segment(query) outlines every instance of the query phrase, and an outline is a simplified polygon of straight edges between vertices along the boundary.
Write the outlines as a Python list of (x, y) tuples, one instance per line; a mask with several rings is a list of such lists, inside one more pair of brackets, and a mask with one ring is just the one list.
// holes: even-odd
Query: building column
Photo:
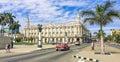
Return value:
[(54, 42), (56, 43), (56, 38), (54, 38)]
[(82, 42), (83, 44), (82, 38), (79, 38), (81, 44)]
[(66, 42), (70, 42), (68, 40), (68, 37), (66, 37)]
[(49, 41), (49, 38), (46, 38), (46, 43), (50, 42)]
[(71, 37), (70, 39), (70, 43), (72, 43), (73, 42)]
[(36, 37), (34, 40), (35, 43), (38, 43), (38, 41)]
[(76, 40), (76, 39), (75, 37), (73, 42), (77, 41)]
[(42, 38), (42, 42), (45, 43), (45, 38)]
[(59, 37), (57, 41), (61, 42)]
[(62, 38), (62, 42), (64, 42), (64, 38)]
[(33, 43), (35, 43), (35, 38), (33, 38)]

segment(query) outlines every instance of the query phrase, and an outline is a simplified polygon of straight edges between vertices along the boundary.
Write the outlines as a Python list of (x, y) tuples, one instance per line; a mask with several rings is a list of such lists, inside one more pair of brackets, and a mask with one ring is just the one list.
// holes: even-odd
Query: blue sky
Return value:
[[(32, 25), (39, 24), (37, 23), (43, 24), (50, 23), (48, 22), (57, 23), (65, 23), (70, 21), (74, 21), (78, 13), (79, 12), (83, 10), (94, 9), (97, 4), (103, 4), (108, 0), (0, 0), (0, 13), (7, 12), (11, 12), (16, 16), (16, 20), (19, 20), (21, 25), (21, 29), (25, 26), (25, 22), (27, 17), (27, 15), (29, 15), (30, 21)], [(114, 22), (110, 24), (103, 28), (105, 32), (105, 33), (109, 34), (110, 33), (110, 29), (120, 29), (120, 20), (114, 18)], [(88, 26), (86, 26), (92, 33), (97, 31), (99, 30), (99, 26), (95, 25), (93, 25), (85, 24)], [(112, 7), (116, 10), (119, 10), (120, 12), (120, 1), (118, 0), (110, 0), (112, 1), (116, 1), (116, 3), (114, 7)], [(81, 23), (83, 19), (81, 16)]]

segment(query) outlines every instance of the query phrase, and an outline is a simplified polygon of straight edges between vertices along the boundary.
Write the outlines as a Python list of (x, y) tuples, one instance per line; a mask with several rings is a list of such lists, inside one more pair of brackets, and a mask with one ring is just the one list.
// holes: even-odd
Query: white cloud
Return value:
[(81, 0), (77, 1), (70, 0), (66, 1), (63, 1), (59, 3), (56, 3), (56, 5), (65, 6), (78, 6), (78, 7), (87, 5), (87, 2)]
[(10, 2), (10, 0), (1, 0), (0, 3), (0, 4), (4, 4)]
[[(17, 18), (17, 20), (19, 20), (21, 24), (24, 23), (25, 23), (27, 15), (29, 15), (30, 19), (30, 22), (31, 20), (32, 24), (43, 23), (48, 23), (50, 20), (50, 22), (61, 23), (70, 21), (74, 21), (79, 10), (78, 10), (79, 8), (77, 7), (84, 7), (79, 11), (86, 9), (90, 9), (94, 8), (94, 7), (97, 3), (101, 3), (101, 1), (97, 0), (84, 0), (86, 1), (80, 0), (0, 0), (0, 12), (9, 11), (9, 12), (13, 12), (13, 13)], [(63, 8), (61, 7), (63, 6), (67, 6), (71, 7), (73, 6), (78, 8), (74, 8), (71, 12), (71, 10), (67, 10), (67, 11)], [(94, 28), (89, 28), (92, 30), (90, 31), (97, 30), (97, 29), (95, 26)], [(119, 22), (118, 19), (117, 22)], [(24, 27), (23, 24), (22, 27)], [(117, 5), (116, 7), (118, 7)], [(61, 17), (58, 17), (59, 16)]]

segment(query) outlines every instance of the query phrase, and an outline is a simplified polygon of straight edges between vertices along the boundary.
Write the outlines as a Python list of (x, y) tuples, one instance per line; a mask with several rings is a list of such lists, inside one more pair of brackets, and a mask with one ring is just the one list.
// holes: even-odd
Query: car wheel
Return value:
[(58, 49), (55, 50), (58, 51)]
[(70, 48), (67, 49), (70, 50)]

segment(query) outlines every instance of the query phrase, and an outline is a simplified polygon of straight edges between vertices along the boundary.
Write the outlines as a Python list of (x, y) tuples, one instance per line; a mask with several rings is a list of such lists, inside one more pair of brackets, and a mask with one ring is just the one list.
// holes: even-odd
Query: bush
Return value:
[(15, 38), (16, 43), (17, 42), (21, 42), (22, 40), (22, 38)]

